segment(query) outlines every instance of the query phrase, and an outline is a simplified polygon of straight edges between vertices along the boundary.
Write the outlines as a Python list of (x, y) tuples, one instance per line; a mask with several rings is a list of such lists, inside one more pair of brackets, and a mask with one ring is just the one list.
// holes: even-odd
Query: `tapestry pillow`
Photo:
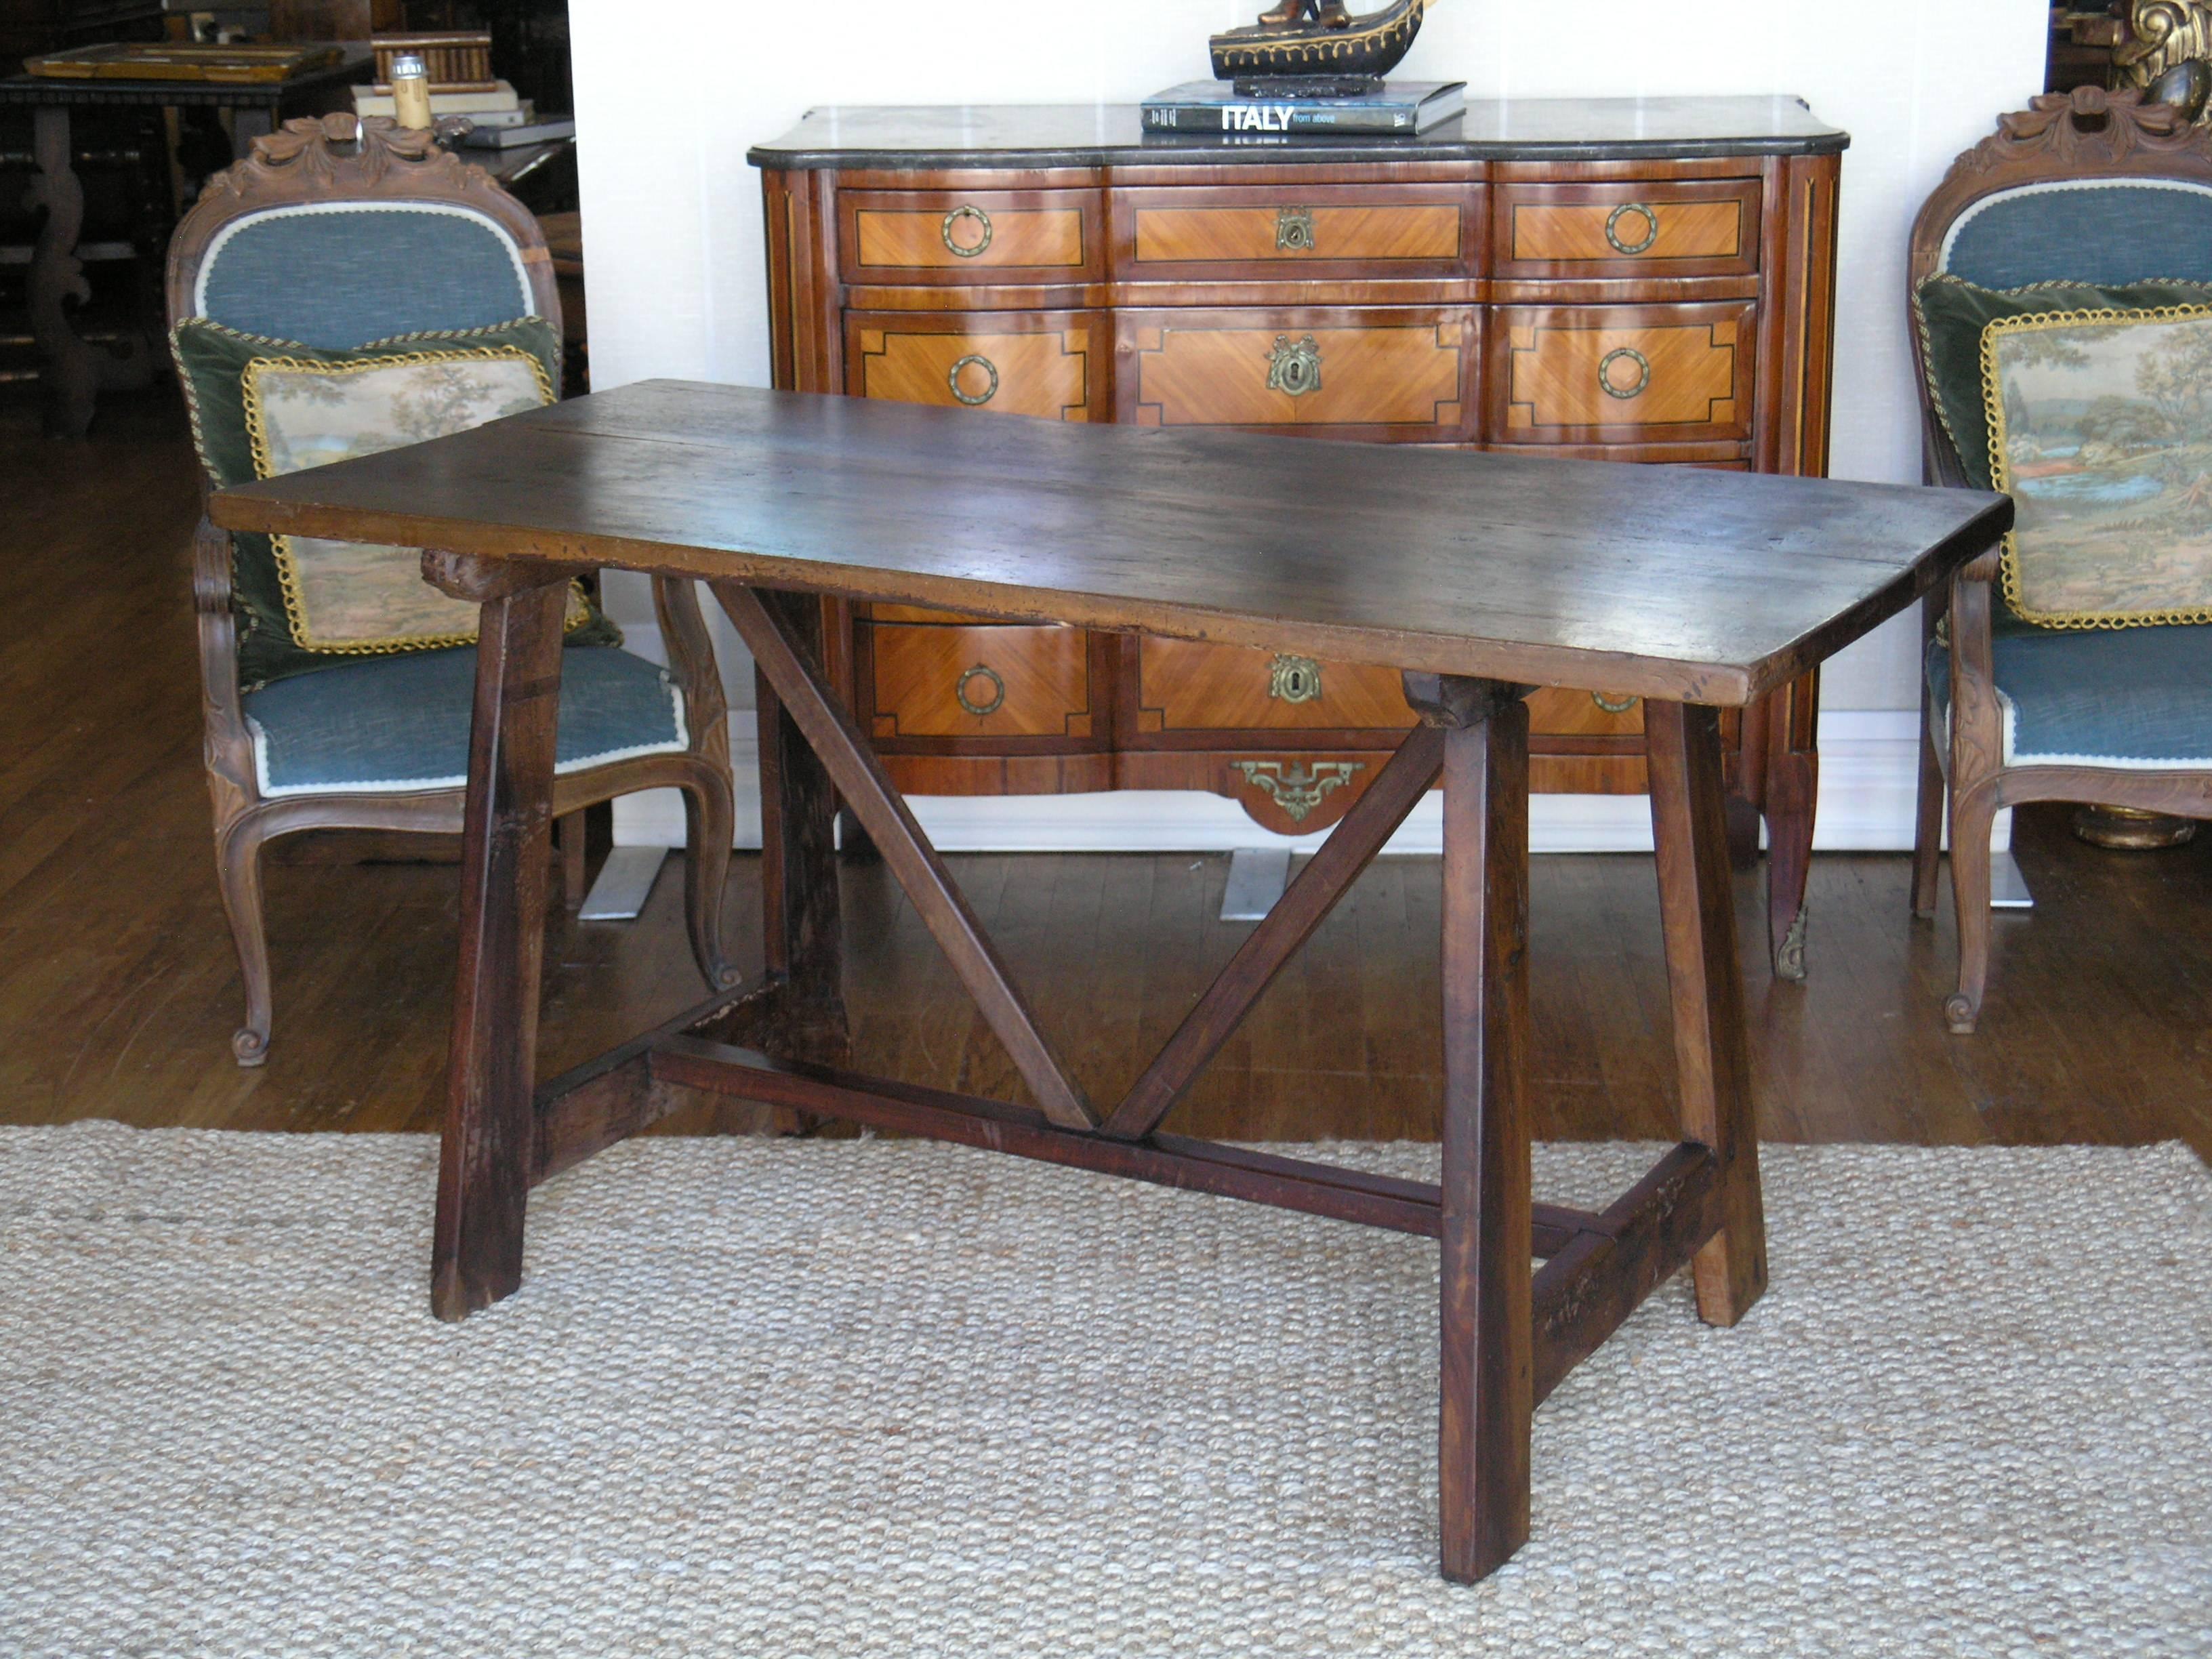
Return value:
[(2002, 590), (2008, 607), (2021, 620), (2047, 628), (2124, 627), (2212, 622), (2212, 285), (2165, 282), (2108, 288), (2057, 283), (1997, 292), (1941, 276), (1923, 283), (1914, 298), (1932, 403), (1970, 483), (2012, 495), (2017, 519), (2002, 551)]
[[(251, 481), (441, 436), (554, 401), (560, 344), (549, 325), (535, 318), (464, 332), (408, 336), (338, 351), (239, 333), (203, 318), (179, 322), (172, 339), (202, 464), (218, 486)], [(422, 580), (419, 549), (298, 537), (240, 534), (233, 538), (240, 680), (246, 690), (354, 655), (442, 647), (474, 642), (477, 607), (447, 596)], [(570, 644), (615, 644), (620, 635), (578, 586), (569, 593), (566, 626)]]

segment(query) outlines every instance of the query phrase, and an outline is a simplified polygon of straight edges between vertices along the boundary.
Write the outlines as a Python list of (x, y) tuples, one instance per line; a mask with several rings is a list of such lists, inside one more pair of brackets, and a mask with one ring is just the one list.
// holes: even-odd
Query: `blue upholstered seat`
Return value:
[[(2212, 767), (2212, 624), (2087, 631), (2014, 629), (1996, 634), (1992, 642), (1995, 678), (2002, 719), (2004, 765), (2067, 764), (2142, 769)], [(1949, 651), (1940, 642), (1930, 647), (1927, 667), (1939, 731), (1948, 728), (1950, 695)]]
[[(333, 667), (277, 681), (242, 698), (263, 794), (378, 793), (461, 787), (466, 780), (476, 653), (464, 647), (351, 659)], [(684, 750), (688, 736), (682, 693), (663, 669), (623, 649), (600, 647), (563, 651), (556, 770), (565, 773), (639, 755)]]

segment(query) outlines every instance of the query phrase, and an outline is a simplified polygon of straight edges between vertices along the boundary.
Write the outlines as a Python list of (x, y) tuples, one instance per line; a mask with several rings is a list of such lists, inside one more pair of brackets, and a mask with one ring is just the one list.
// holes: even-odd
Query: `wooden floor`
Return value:
[[(109, 1117), (135, 1123), (285, 1129), (428, 1129), (437, 1117), (458, 884), (451, 865), (337, 862), (357, 848), (325, 845), (282, 858), (268, 884), (276, 996), (273, 1056), (262, 1070), (240, 1071), (228, 1054), (240, 992), (213, 878), (185, 545), (197, 496), (180, 418), (159, 395), (109, 401), (89, 442), (49, 444), (21, 398), (0, 404), (0, 544), (12, 607), (0, 684), (0, 1122)], [(2103, 853), (2072, 841), (2061, 811), (2022, 815), (2020, 855), (2039, 908), (1998, 919), (1991, 988), (1979, 1036), (1949, 1037), (1939, 1008), (1954, 966), (1952, 927), (1910, 921), (1902, 855), (1821, 856), (1811, 875), (1811, 979), (1781, 985), (1747, 951), (1762, 1132), (1772, 1139), (2130, 1143), (2180, 1137), (2212, 1158), (2212, 842), (2159, 855)], [(1271, 992), (1170, 1127), (1228, 1138), (1431, 1137), (1437, 1108), (1437, 861), (1382, 860)], [(1215, 921), (1227, 865), (1224, 855), (955, 857), (954, 871), (1095, 1098), (1118, 1095), (1248, 928)], [(1670, 1053), (1653, 874), (1641, 857), (1539, 858), (1533, 878), (1535, 1124), (1547, 1138), (1670, 1134)], [(845, 870), (857, 1064), (918, 1082), (1014, 1096), (1014, 1076), (880, 864)], [(637, 924), (555, 924), (545, 975), (544, 1065), (571, 1065), (699, 1000), (671, 867)], [(755, 860), (733, 866), (732, 954), (750, 973), (759, 964)], [(1739, 879), (1743, 936), (1759, 937), (1758, 878)]]

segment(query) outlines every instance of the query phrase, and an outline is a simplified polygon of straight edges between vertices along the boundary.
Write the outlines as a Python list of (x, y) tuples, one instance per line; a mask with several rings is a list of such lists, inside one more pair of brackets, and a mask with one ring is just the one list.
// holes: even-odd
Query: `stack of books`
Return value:
[(1464, 82), (1377, 82), (1358, 93), (1342, 93), (1328, 77), (1314, 77), (1309, 90), (1287, 79), (1250, 88), (1224, 81), (1188, 82), (1169, 88), (1143, 101), (1142, 119), (1146, 136), (1232, 143), (1281, 142), (1299, 135), (1412, 137), (1461, 114), (1464, 109)]
[[(432, 117), (466, 117), (478, 131), (501, 135), (492, 143), (539, 142), (573, 134), (573, 123), (558, 133), (538, 133), (536, 129), (561, 122), (539, 123), (531, 100), (519, 97), (511, 83), (490, 75), (491, 36), (483, 30), (441, 33), (384, 33), (372, 37), (378, 73), (377, 82), (353, 88), (356, 114), (362, 118), (397, 114), (390, 77), (392, 63), (403, 54), (421, 58), (428, 73)], [(527, 131), (531, 137), (509, 139), (505, 135)]]

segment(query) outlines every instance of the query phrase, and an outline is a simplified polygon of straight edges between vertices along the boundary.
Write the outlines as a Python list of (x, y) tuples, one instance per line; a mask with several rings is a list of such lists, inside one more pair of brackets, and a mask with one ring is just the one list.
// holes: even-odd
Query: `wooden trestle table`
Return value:
[[(1734, 1323), (1766, 1283), (1761, 1196), (1722, 795), (1717, 708), (1743, 705), (1815, 665), (1996, 543), (2011, 520), (2002, 495), (1465, 453), (1081, 425), (678, 382), (647, 382), (495, 422), (467, 433), (219, 493), (210, 512), (222, 527), (422, 546), (430, 580), (483, 605), (466, 819), (461, 943), (434, 1248), (433, 1309), (456, 1320), (518, 1288), (528, 1188), (647, 1125), (688, 1089), (1438, 1238), (1441, 1250), (1440, 1493), (1443, 1573), (1472, 1582), (1504, 1563), (1527, 1537), (1532, 1409), (1658, 1285), (1689, 1263), (1704, 1319)], [(823, 594), (1269, 647), (1397, 668), (1421, 721), (1118, 1103), (1088, 1099), (836, 694), (818, 654)], [(610, 566), (705, 580), (756, 657), (762, 684), (765, 975), (542, 1087), (532, 1076), (565, 581), (578, 569)], [(1645, 697), (1656, 860), (1679, 1069), (1682, 1142), (1601, 1212), (1533, 1203), (1527, 1102), (1527, 691), (1542, 684)], [(1431, 1186), (1170, 1135), (1159, 1126), (1257, 998), (1440, 775), (1443, 797), (1442, 1181)], [(1034, 1104), (980, 1099), (840, 1070), (843, 1015), (832, 811), (841, 800), (865, 828), (1018, 1068)]]

